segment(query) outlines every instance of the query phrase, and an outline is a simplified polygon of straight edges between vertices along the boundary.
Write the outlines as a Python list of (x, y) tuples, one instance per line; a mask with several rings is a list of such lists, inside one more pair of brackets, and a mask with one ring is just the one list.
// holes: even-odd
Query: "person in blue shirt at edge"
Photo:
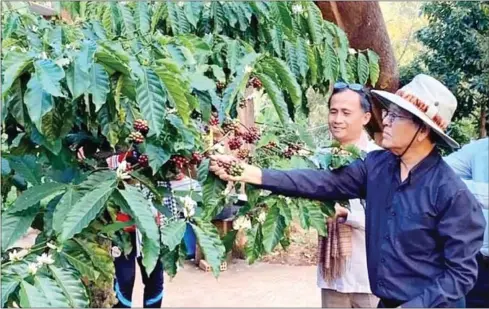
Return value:
[[(455, 173), (461, 177), (467, 186), (482, 205), (482, 209), (487, 226), (488, 222), (489, 194), (489, 138), (485, 137), (464, 146), (459, 151), (455, 152), (444, 158), (446, 163), (451, 166)], [(482, 248), (477, 254), (478, 270), (478, 274), (477, 281), (474, 287), (466, 296), (466, 303), (468, 308), (489, 308), (489, 231), (486, 226)], [(486, 130), (489, 130), (489, 114), (486, 115)]]
[[(366, 246), (369, 281), (372, 292), (380, 298), (378, 308), (407, 307), (465, 307), (465, 296), (475, 285), (478, 270), (476, 256), (482, 246), (485, 223), (479, 203), (463, 182), (442, 158), (436, 147), (436, 143), (443, 143), (453, 148), (459, 148), (458, 144), (445, 133), (457, 106), (457, 100), (443, 84), (428, 75), (420, 74), (395, 94), (373, 89), (372, 94), (383, 104), (383, 130), (382, 147), (387, 149), (369, 152), (364, 160), (357, 160), (348, 166), (334, 171), (308, 169), (284, 171), (264, 169), (242, 163), (244, 170), (241, 176), (233, 177), (226, 173), (226, 169), (219, 167), (218, 161), (227, 162), (234, 160), (232, 156), (218, 155), (212, 156), (210, 170), (223, 180), (247, 182), (277, 194), (321, 200), (336, 200), (360, 198), (366, 200)], [(335, 216), (345, 218), (348, 222), (348, 212), (337, 211)]]

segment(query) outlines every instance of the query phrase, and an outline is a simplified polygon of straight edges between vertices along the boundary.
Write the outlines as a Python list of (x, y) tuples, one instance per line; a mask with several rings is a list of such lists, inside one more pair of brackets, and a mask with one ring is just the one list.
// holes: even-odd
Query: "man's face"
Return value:
[(361, 106), (360, 100), (361, 98), (359, 94), (349, 89), (335, 94), (331, 98), (329, 108), (328, 123), (330, 131), (335, 139), (341, 143), (352, 142), (360, 138), (364, 126), (369, 122), (371, 115), (369, 112), (364, 112)]
[[(390, 150), (396, 153), (402, 153), (409, 145), (409, 144), (418, 130), (418, 125), (414, 122), (411, 114), (391, 103), (388, 110), (383, 110), (383, 126), (382, 147)], [(413, 144), (418, 143), (415, 140)]]

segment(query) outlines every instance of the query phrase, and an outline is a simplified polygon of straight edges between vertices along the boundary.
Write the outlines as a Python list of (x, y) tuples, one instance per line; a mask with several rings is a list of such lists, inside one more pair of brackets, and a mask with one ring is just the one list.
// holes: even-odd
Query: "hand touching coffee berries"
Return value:
[(229, 163), (218, 161), (217, 164), (219, 167), (224, 168), (226, 173), (231, 176), (236, 177), (237, 177), (241, 176), (244, 170), (244, 167), (240, 165), (241, 164), (237, 161), (233, 161)]
[(138, 120), (135, 120), (133, 125), (134, 129), (140, 132), (144, 135), (148, 133), (149, 129), (148, 123), (146, 120), (140, 119), (136, 119)]
[(139, 144), (144, 142), (144, 136), (139, 132), (131, 132), (129, 136), (130, 141), (134, 142), (135, 144)]
[(238, 151), (237, 156), (239, 159), (244, 160), (248, 159), (250, 155), (250, 151), (247, 149), (243, 148)]

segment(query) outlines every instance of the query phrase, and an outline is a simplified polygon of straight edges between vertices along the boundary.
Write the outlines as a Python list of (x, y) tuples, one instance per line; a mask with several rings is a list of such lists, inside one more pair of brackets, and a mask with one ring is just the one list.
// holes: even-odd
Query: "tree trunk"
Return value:
[(481, 107), (480, 121), (479, 128), (480, 126), (479, 133), (479, 138), (483, 138), (487, 136), (486, 125), (486, 119), (487, 113), (488, 111), (483, 107)]
[[(377, 2), (365, 1), (352, 2), (348, 1), (340, 2), (330, 1), (320, 2), (316, 2), (322, 13), (323, 18), (336, 24), (345, 31), (348, 37), (351, 47), (357, 49), (370, 49), (376, 52), (380, 58), (380, 77), (378, 82), (376, 88), (392, 92), (395, 92), (399, 86), (399, 73), (396, 61), (379, 4)], [(368, 124), (367, 128), (371, 136), (379, 143), (381, 138), (382, 124), (380, 109), (378, 104), (374, 104), (374, 111), (372, 121)]]

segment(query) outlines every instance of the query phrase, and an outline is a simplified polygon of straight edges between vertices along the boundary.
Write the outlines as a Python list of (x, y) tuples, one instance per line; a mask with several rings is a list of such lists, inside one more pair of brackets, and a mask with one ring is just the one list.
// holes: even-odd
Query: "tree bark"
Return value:
[[(376, 52), (380, 58), (380, 77), (378, 82), (376, 88), (392, 92), (395, 92), (399, 86), (399, 73), (397, 64), (379, 4), (372, 1), (357, 1), (353, 2), (349, 1), (338, 2), (332, 1), (316, 2), (322, 13), (323, 18), (334, 23), (346, 32), (351, 47), (357, 49), (370, 49)], [(375, 138), (376, 142), (380, 143), (382, 127), (382, 123), (379, 104), (374, 104), (374, 111), (372, 121), (368, 124), (367, 128), (371, 136)]]
[(487, 136), (486, 125), (487, 110), (483, 107), (481, 107), (480, 121), (479, 128), (480, 126), (479, 133), (479, 138), (483, 138)]

